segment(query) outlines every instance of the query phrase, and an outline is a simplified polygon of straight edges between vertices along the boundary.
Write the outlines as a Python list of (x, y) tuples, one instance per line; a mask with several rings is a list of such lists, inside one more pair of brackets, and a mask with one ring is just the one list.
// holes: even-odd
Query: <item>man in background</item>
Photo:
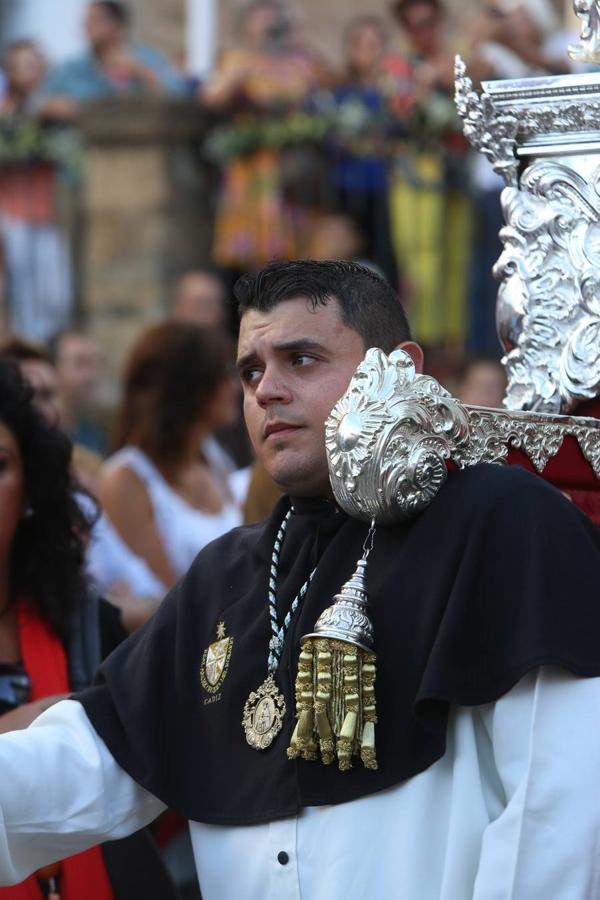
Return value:
[(114, 0), (94, 0), (87, 8), (84, 26), (90, 49), (86, 54), (61, 65), (51, 72), (42, 93), (39, 106), (41, 115), (50, 119), (64, 121), (76, 120), (83, 106), (90, 101), (117, 94), (182, 94), (186, 88), (184, 80), (159, 51), (130, 41), (131, 16), (127, 4)]
[(96, 341), (91, 335), (82, 330), (74, 329), (65, 329), (57, 334), (50, 343), (50, 351), (57, 373), (60, 416), (60, 423), (73, 442), (81, 445), (102, 456), (106, 453), (106, 438), (102, 430), (94, 420), (93, 407), (101, 369), (100, 351)]
[(171, 317), (177, 320), (191, 323), (204, 327), (222, 327), (226, 326), (225, 303), (225, 289), (222, 281), (216, 273), (205, 269), (198, 269), (183, 274), (176, 283), (171, 304)]

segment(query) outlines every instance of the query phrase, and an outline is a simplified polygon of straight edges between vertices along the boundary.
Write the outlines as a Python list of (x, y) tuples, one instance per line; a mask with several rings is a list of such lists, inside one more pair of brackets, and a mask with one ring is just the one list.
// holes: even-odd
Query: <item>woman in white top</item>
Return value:
[(106, 463), (101, 474), (100, 499), (104, 510), (117, 533), (134, 555), (144, 561), (159, 583), (166, 589), (170, 588), (187, 569), (202, 547), (239, 523), (242, 518), (225, 479), (209, 462), (201, 448), (215, 429), (232, 423), (239, 413), (238, 388), (231, 365), (231, 347), (226, 336), (218, 331), (180, 322), (168, 321), (147, 330), (134, 346), (125, 371), (122, 402), (116, 418), (115, 453)]

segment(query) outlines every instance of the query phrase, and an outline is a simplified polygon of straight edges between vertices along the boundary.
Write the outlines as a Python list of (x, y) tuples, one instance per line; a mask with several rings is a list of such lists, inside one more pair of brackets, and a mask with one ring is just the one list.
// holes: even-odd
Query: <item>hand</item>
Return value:
[(12, 731), (25, 729), (40, 715), (47, 709), (61, 700), (68, 698), (70, 694), (66, 693), (46, 697), (21, 706), (1, 716), (0, 717), (0, 733), (4, 733)]
[(155, 93), (161, 91), (161, 86), (159, 80), (152, 70), (139, 61), (124, 47), (116, 47), (103, 57), (103, 67), (108, 73), (113, 72), (121, 79), (138, 82), (149, 91)]

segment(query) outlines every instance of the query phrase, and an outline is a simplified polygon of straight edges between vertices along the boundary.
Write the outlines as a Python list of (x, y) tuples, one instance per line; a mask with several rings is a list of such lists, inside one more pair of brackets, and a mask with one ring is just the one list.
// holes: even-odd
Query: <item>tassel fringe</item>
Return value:
[(320, 751), (321, 761), (328, 766), (337, 758), (339, 770), (346, 771), (352, 767), (352, 757), (359, 756), (366, 768), (377, 769), (375, 746), (375, 723), (377, 723), (374, 686), (376, 676), (375, 655), (346, 642), (324, 638), (309, 637), (303, 644), (295, 686), (297, 723), (287, 752), (289, 759), (317, 760)]

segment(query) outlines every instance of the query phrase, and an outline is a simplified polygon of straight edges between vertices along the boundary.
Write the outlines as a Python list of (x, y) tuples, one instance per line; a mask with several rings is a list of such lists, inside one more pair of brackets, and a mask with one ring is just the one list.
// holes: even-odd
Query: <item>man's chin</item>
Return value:
[(331, 496), (331, 486), (328, 477), (315, 477), (314, 473), (301, 473), (297, 468), (292, 471), (270, 470), (267, 467), (267, 472), (280, 490), (284, 493), (293, 496), (303, 497), (316, 496)]

